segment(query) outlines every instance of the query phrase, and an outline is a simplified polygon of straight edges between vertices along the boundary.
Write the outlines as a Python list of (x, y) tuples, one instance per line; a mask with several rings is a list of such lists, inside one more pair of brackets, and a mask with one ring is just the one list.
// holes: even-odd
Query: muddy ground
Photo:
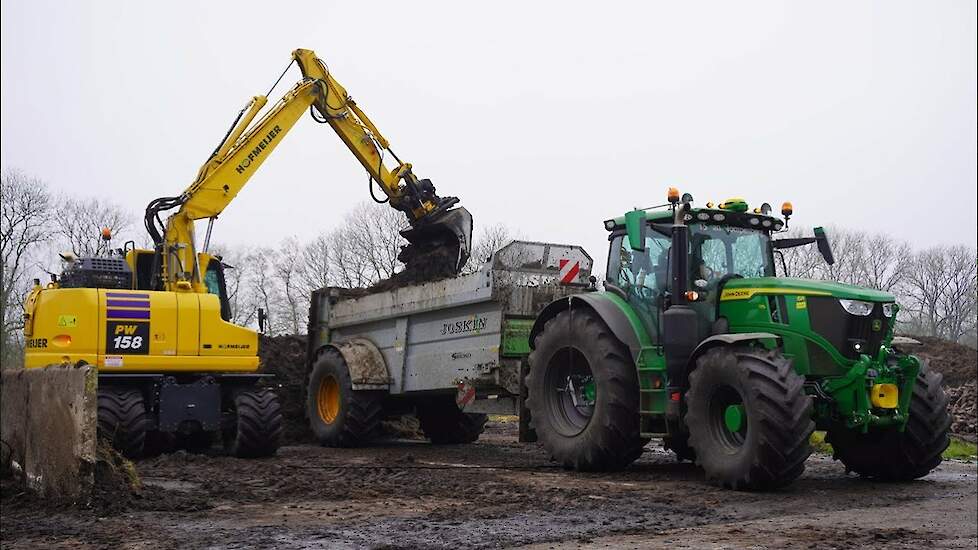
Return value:
[(803, 477), (786, 490), (770, 493), (746, 493), (721, 490), (704, 484), (699, 470), (650, 443), (643, 457), (625, 472), (610, 474), (579, 474), (556, 467), (536, 444), (517, 444), (514, 423), (491, 423), (480, 442), (467, 446), (434, 446), (421, 441), (389, 440), (365, 449), (330, 449), (309, 445), (285, 446), (275, 458), (255, 460), (181, 453), (144, 460), (136, 465), (145, 485), (136, 498), (119, 502), (104, 499), (90, 509), (53, 508), (4, 491), (0, 533), (3, 548), (168, 548), (491, 548), (527, 545), (536, 548), (608, 547), (829, 548), (868, 546), (895, 548), (975, 548), (978, 541), (978, 472), (974, 463), (946, 463), (924, 480), (903, 485), (866, 482), (848, 474), (829, 458), (813, 456)]

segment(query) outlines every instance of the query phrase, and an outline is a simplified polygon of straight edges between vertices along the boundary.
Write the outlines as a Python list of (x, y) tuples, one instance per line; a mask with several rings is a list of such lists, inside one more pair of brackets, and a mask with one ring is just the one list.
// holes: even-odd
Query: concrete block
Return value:
[(97, 372), (89, 366), (76, 367), (50, 366), (46, 368), (4, 372), (2, 390), (2, 438), (10, 447), (11, 459), (20, 467), (27, 488), (41, 497), (64, 501), (88, 500), (94, 483), (97, 436)]

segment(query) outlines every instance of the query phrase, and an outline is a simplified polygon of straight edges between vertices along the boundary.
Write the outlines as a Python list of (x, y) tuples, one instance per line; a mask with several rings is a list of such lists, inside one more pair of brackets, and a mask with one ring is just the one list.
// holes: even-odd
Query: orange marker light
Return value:
[(694, 291), (687, 291), (685, 294), (687, 300), (690, 301), (696, 301), (700, 298), (698, 292)]
[(103, 227), (101, 231), (101, 238), (106, 241), (111, 240), (112, 236), (111, 228), (107, 227)]
[(669, 203), (677, 203), (680, 199), (680, 194), (678, 189), (674, 187), (669, 187), (667, 195)]
[(791, 216), (793, 213), (793, 207), (791, 202), (787, 201), (783, 203), (781, 213), (785, 216)]

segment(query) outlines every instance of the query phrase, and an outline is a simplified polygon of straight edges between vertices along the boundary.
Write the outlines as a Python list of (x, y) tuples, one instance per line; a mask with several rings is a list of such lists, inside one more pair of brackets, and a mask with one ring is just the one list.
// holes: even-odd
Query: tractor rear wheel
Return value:
[(942, 374), (924, 369), (918, 374), (909, 406), (909, 417), (905, 430), (901, 433), (894, 430), (880, 431), (871, 431), (865, 434), (843, 427), (829, 429), (825, 440), (832, 445), (835, 459), (842, 461), (848, 471), (853, 471), (864, 477), (887, 481), (908, 481), (925, 476), (942, 462), (942, 454), (950, 442), (948, 435), (951, 419), (947, 409), (948, 399), (941, 386)]
[(803, 387), (804, 379), (793, 370), (791, 362), (778, 352), (743, 348), (718, 347), (709, 350), (698, 359), (696, 368), (689, 374), (690, 388), (687, 394), (687, 414), (685, 418), (689, 433), (689, 445), (695, 453), (696, 464), (703, 468), (707, 478), (713, 484), (738, 490), (771, 489), (787, 485), (803, 473), (806, 460), (812, 451), (809, 440), (814, 428), (811, 398), (805, 394)]
[(607, 471), (625, 468), (641, 455), (645, 440), (640, 437), (639, 398), (637, 372), (628, 349), (617, 339), (601, 318), (589, 310), (564, 310), (548, 321), (534, 341), (534, 348), (529, 357), (530, 369), (526, 377), (527, 405), (530, 411), (530, 426), (535, 430), (539, 440), (556, 461), (565, 467), (585, 471)]
[(137, 389), (113, 387), (99, 387), (97, 401), (97, 430), (100, 437), (110, 442), (115, 449), (128, 458), (138, 458), (143, 455), (149, 421), (142, 392)]
[(376, 433), (383, 416), (382, 402), (386, 393), (382, 391), (371, 391), (353, 390), (349, 369), (342, 355), (334, 349), (326, 349), (320, 355), (311, 371), (307, 388), (307, 414), (314, 435), (322, 445), (330, 447), (353, 447), (368, 442)]
[(488, 418), (487, 414), (471, 413), (465, 413), (459, 410), (453, 398), (450, 396), (442, 399), (432, 398), (420, 403), (417, 408), (417, 415), (420, 426), (425, 436), (435, 444), (459, 444), (475, 442), (483, 431)]
[(235, 396), (233, 422), (227, 426), (224, 435), (225, 450), (231, 455), (242, 458), (254, 458), (274, 455), (278, 448), (283, 430), (283, 420), (280, 404), (277, 396), (270, 388), (258, 388), (241, 391)]

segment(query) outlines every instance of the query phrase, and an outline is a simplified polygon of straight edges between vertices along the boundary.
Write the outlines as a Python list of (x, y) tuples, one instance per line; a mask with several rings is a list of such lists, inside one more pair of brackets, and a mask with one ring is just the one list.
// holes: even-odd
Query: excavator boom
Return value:
[[(173, 290), (181, 283), (201, 292), (205, 290), (198, 258), (198, 246), (194, 233), (194, 221), (202, 219), (214, 220), (234, 198), (307, 109), (316, 121), (330, 126), (367, 171), (371, 180), (383, 191), (390, 206), (405, 213), (410, 226), (401, 233), (409, 243), (399, 256), (405, 267), (404, 276), (417, 280), (456, 275), (469, 256), (471, 247), (472, 217), (465, 208), (452, 208), (460, 201), (455, 197), (439, 197), (430, 181), (415, 177), (411, 164), (402, 162), (391, 150), (389, 143), (341, 85), (333, 78), (325, 64), (310, 50), (298, 49), (293, 52), (293, 61), (299, 65), (303, 78), (258, 121), (253, 122), (268, 100), (263, 96), (255, 96), (238, 116), (225, 137), (200, 169), (196, 179), (180, 196), (157, 198), (146, 207), (145, 223), (159, 253), (160, 288)], [(179, 209), (163, 223), (160, 213), (175, 208)], [(385, 159), (397, 163), (389, 167)]]

